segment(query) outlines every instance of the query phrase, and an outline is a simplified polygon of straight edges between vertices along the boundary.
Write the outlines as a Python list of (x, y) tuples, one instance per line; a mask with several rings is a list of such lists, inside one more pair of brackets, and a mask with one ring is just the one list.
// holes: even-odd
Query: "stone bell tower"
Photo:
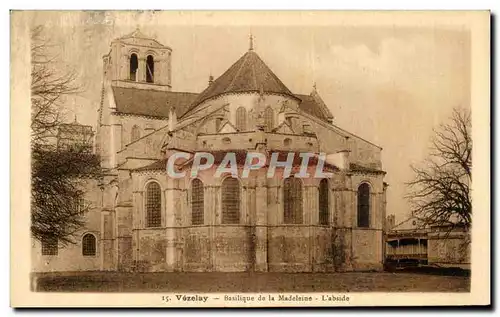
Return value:
[(171, 91), (171, 57), (172, 49), (160, 43), (156, 40), (143, 34), (138, 28), (135, 31), (112, 41), (110, 53), (103, 57), (104, 69), (106, 79), (111, 81), (112, 85), (117, 86), (159, 90), (167, 91)]

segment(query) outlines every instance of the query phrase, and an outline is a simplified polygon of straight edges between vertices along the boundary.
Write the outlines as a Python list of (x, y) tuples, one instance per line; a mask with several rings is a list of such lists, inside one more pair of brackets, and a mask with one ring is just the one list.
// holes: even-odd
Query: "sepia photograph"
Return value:
[(13, 164), (22, 177), (12, 182), (11, 230), (11, 306), (121, 306), (136, 305), (156, 307), (465, 305), (489, 304), (490, 223), (489, 158), (489, 61), (490, 13), (486, 11), (443, 12), (171, 11), (11, 11), (11, 91)]

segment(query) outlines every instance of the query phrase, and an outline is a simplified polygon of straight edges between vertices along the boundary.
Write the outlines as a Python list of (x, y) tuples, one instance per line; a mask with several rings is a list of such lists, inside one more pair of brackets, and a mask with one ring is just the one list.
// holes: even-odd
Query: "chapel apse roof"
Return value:
[(308, 95), (296, 94), (295, 96), (301, 100), (299, 104), (299, 109), (307, 113), (324, 121), (328, 121), (331, 117), (331, 113), (325, 113), (325, 112), (312, 95)]
[(258, 92), (262, 91), (266, 93), (271, 93), (292, 96), (290, 97), (297, 98), (281, 81), (252, 49), (248, 51), (227, 70), (202, 92), (194, 102), (191, 108), (193, 108), (204, 101), (219, 95), (228, 93), (249, 92)]
[(176, 114), (179, 116), (183, 114), (197, 97), (197, 93), (183, 92), (159, 91), (155, 90), (134, 88), (112, 87), (114, 97), (116, 106), (117, 112), (124, 114), (147, 116), (162, 118), (168, 118), (169, 113), (171, 106), (175, 107)]

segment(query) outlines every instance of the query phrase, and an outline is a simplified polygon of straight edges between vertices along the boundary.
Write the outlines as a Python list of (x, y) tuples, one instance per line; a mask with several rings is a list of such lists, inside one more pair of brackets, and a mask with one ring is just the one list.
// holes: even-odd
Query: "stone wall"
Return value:
[[(168, 179), (164, 171), (134, 173), (134, 213), (133, 228), (137, 233), (133, 235), (134, 261), (143, 263), (143, 269), (150, 271), (250, 271), (310, 272), (319, 271), (377, 270), (382, 268), (383, 189), (382, 174), (359, 174), (349, 175), (339, 172), (330, 180), (330, 217), (328, 226), (319, 225), (318, 208), (318, 179), (303, 179), (303, 225), (283, 224), (283, 201), (281, 171), (277, 170), (276, 178), (265, 178), (266, 170), (252, 171), (249, 178), (240, 180), (241, 190), (240, 223), (235, 225), (221, 225), (220, 202), (220, 187), (222, 179), (213, 178), (213, 169), (200, 171), (198, 176), (204, 185), (204, 224), (193, 226), (190, 221), (190, 178), (176, 180)], [(162, 188), (162, 229), (144, 229), (143, 193), (145, 184), (152, 180), (157, 181)], [(370, 228), (357, 228), (356, 203), (357, 187), (364, 182), (369, 182), (371, 187), (371, 205)], [(153, 251), (161, 247), (165, 253)]]
[(462, 232), (432, 232), (428, 234), (428, 263), (443, 266), (470, 268), (470, 233), (466, 232)]

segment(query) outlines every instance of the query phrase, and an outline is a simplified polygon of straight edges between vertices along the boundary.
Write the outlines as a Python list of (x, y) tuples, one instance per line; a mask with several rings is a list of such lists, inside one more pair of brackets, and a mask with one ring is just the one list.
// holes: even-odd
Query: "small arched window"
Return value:
[(96, 239), (94, 235), (89, 233), (88, 233), (83, 236), (82, 243), (82, 252), (83, 256), (95, 256), (96, 254)]
[(284, 224), (301, 224), (303, 221), (303, 214), (302, 191), (302, 183), (300, 179), (291, 177), (284, 180), (283, 193), (284, 215)]
[(265, 130), (267, 132), (271, 132), (274, 127), (274, 112), (272, 108), (271, 107), (267, 107), (265, 110), (264, 114)]
[(192, 217), (192, 225), (202, 225), (204, 222), (204, 187), (202, 181), (198, 179), (193, 179), (191, 186), (192, 195), (191, 199)]
[(370, 221), (370, 188), (367, 183), (363, 183), (358, 187), (357, 196), (357, 226), (359, 227), (368, 228)]
[(130, 57), (130, 74), (129, 79), (132, 81), (137, 81), (137, 76), (138, 62), (138, 58), (136, 54), (134, 52)]
[(229, 177), (224, 179), (222, 183), (221, 194), (222, 192), (222, 224), (238, 224), (240, 221), (240, 188), (239, 181), (235, 178)]
[(289, 138), (285, 138), (283, 142), (284, 146), (289, 147), (291, 144), (292, 140)]
[(146, 81), (152, 83), (154, 82), (154, 59), (152, 55), (148, 55), (146, 61)]
[(136, 125), (135, 124), (132, 128), (131, 133), (131, 142), (133, 142), (137, 140), (141, 137), (141, 133), (140, 128)]
[(242, 107), (239, 107), (236, 112), (236, 127), (238, 130), (239, 131), (245, 131), (246, 129), (246, 124), (247, 118), (246, 114), (246, 109)]
[(320, 182), (319, 187), (319, 192), (318, 190), (319, 196), (319, 221), (320, 225), (328, 225), (329, 223), (329, 197), (328, 180), (323, 178)]
[(146, 221), (147, 227), (161, 227), (161, 189), (158, 183), (154, 182), (150, 182), (146, 188)]

